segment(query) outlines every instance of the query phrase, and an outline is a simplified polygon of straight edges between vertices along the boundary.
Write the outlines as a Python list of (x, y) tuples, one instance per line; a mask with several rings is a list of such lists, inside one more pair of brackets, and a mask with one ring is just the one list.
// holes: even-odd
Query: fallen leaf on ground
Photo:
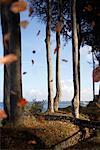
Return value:
[(0, 119), (8, 118), (7, 117), (7, 113), (6, 115), (5, 111), (0, 109)]
[(30, 140), (29, 142), (28, 140), (28, 144), (36, 144), (38, 143), (34, 140)]
[(21, 28), (22, 26), (24, 29), (28, 26), (29, 22), (27, 20), (23, 20), (25, 21), (21, 21), (19, 24)]
[(5, 57), (0, 58), (0, 64), (9, 64), (13, 62), (17, 61), (17, 56), (14, 54), (11, 54), (7, 55), (3, 56)]

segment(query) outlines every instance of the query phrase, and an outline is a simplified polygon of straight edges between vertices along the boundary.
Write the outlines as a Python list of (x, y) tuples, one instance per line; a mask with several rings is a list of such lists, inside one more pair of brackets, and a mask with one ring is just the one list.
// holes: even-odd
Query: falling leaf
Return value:
[(6, 4), (10, 3), (12, 1), (10, 0), (0, 0), (1, 3)]
[(29, 142), (28, 140), (28, 144), (36, 144), (38, 143), (34, 140), (30, 140)]
[(24, 1), (24, 0), (20, 0), (22, 1), (12, 3), (10, 10), (14, 13), (16, 13), (24, 11), (27, 9), (27, 2)]
[(29, 17), (32, 15), (33, 11), (32, 7), (30, 7), (29, 10)]
[(32, 60), (32, 66), (34, 64), (34, 60)]
[(54, 54), (56, 54), (57, 50), (57, 48), (54, 49)]
[(23, 75), (27, 74), (27, 72), (23, 72)]
[(68, 60), (64, 59), (61, 60), (64, 62), (68, 62)]
[(37, 52), (34, 50), (31, 52), (34, 54)]
[(25, 29), (28, 25), (30, 23), (26, 20), (22, 21), (18, 24)]
[(62, 28), (61, 26), (61, 22), (58, 22), (56, 25), (56, 29), (55, 27), (56, 32), (60, 33)]
[(5, 35), (4, 33), (4, 45), (7, 50), (9, 46), (10, 33), (6, 33)]
[(22, 107), (24, 107), (28, 102), (26, 99), (23, 98), (19, 99), (19, 100), (17, 104), (17, 106)]
[(13, 62), (17, 61), (17, 56), (14, 54), (11, 54), (7, 55), (2, 58), (0, 58), (0, 64), (9, 64)]
[(38, 37), (41, 31), (39, 30), (37, 34)]
[(96, 67), (93, 71), (93, 74), (94, 82), (99, 82), (100, 80), (100, 66)]
[(93, 7), (89, 4), (83, 8), (86, 9), (84, 10), (91, 12), (93, 9)]
[(5, 111), (0, 109), (0, 119), (8, 118), (7, 117), (7, 113), (6, 115)]

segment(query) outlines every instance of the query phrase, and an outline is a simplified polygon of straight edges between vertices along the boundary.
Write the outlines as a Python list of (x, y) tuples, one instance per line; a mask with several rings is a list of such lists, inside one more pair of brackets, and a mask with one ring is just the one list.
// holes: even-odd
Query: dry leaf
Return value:
[(24, 1), (24, 0), (20, 0), (22, 1), (12, 3), (10, 10), (14, 13), (16, 13), (24, 11), (27, 9), (27, 2)]
[(23, 75), (27, 74), (27, 72), (23, 72)]
[(9, 47), (9, 45), (10, 33), (6, 33), (5, 35), (4, 33), (4, 45), (7, 50)]
[(25, 106), (28, 102), (26, 99), (22, 98), (18, 101), (17, 106), (21, 107)]
[(25, 29), (28, 25), (30, 23), (26, 20), (22, 21), (18, 24)]
[(58, 22), (56, 25), (56, 29), (55, 27), (56, 32), (60, 33), (62, 28), (61, 26), (61, 22)]
[(6, 115), (5, 111), (0, 109), (0, 119), (8, 118), (7, 117), (7, 113)]
[(99, 82), (100, 80), (100, 66), (98, 67), (97, 67), (93, 70), (93, 74), (94, 82)]
[(29, 10), (29, 17), (32, 15), (33, 11), (32, 7), (30, 7)]
[(0, 64), (9, 64), (13, 62), (17, 61), (17, 56), (14, 54), (11, 54), (7, 55), (2, 58), (0, 58)]
[(6, 4), (10, 3), (12, 1), (10, 0), (0, 0), (1, 3)]
[(37, 34), (38, 37), (40, 33), (40, 29)]
[(69, 60), (63, 59), (62, 60), (62, 61), (67, 63), (68, 61)]
[(28, 144), (36, 144), (38, 143), (34, 140), (30, 140), (29, 142), (28, 140)]
[(57, 48), (54, 49), (54, 54), (56, 54), (57, 50)]

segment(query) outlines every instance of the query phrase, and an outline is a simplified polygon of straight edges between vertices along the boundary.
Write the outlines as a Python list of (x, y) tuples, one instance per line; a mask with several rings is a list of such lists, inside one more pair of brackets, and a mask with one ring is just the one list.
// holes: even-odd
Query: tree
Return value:
[(73, 61), (73, 75), (74, 91), (74, 97), (72, 101), (73, 112), (72, 112), (75, 118), (79, 118), (79, 100), (80, 102), (79, 95), (79, 76), (78, 72), (79, 74), (78, 68), (79, 70), (79, 62), (78, 64), (79, 57), (79, 53), (78, 42), (78, 38), (77, 25), (76, 10), (76, 0), (72, 0), (72, 45)]
[[(10, 34), (8, 42), (8, 52), (4, 45), (4, 55), (12, 53), (16, 55), (18, 60), (7, 66), (8, 65), (5, 65), (4, 76), (4, 98), (8, 98), (9, 99), (5, 100), (5, 107), (4, 107), (8, 114), (8, 107), (10, 107), (10, 111), (9, 120), (11, 122), (15, 125), (17, 125), (19, 122), (21, 116), (22, 110), (22, 108), (19, 108), (17, 105), (18, 102), (21, 97), (22, 99), (22, 87), (21, 70), (21, 34), (19, 25), (20, 19), (19, 12), (18, 14), (14, 14), (14, 13), (10, 11), (10, 8), (11, 4), (15, 1), (12, 1), (8, 4), (4, 4), (2, 8), (1, 9), (1, 21), (3, 37), (4, 37), (4, 35), (7, 31)], [(8, 105), (7, 100), (9, 100), (9, 104)], [(7, 26), (5, 23), (6, 20)]]
[(56, 45), (57, 52), (56, 59), (56, 95), (54, 99), (54, 103), (55, 111), (58, 111), (59, 104), (61, 97), (61, 87), (60, 72), (60, 56), (61, 50), (60, 46), (61, 48), (60, 41), (60, 37), (61, 27), (62, 21), (61, 23), (62, 19), (61, 21), (62, 17), (61, 19), (62, 15), (61, 17), (62, 5), (62, 0), (59, 0), (58, 3), (58, 22), (56, 26), (56, 43), (57, 47)]
[(50, 38), (51, 34), (50, 36), (51, 30), (51, 21), (52, 13), (51, 15), (52, 11), (52, 1), (50, 0), (47, 1), (43, 0), (39, 1), (41, 0), (36, 0), (38, 1), (31, 1), (30, 3), (30, 7), (34, 10), (32, 14), (33, 17), (36, 16), (40, 19), (46, 23), (46, 38), (45, 42), (46, 44), (47, 60), (47, 72), (48, 80), (47, 78), (48, 82), (48, 111), (53, 112), (54, 112), (54, 99), (53, 95), (54, 97), (53, 84), (53, 77), (52, 62), (51, 54), (50, 49)]
[(47, 58), (47, 68), (48, 72), (47, 70), (48, 74), (48, 109), (50, 112), (54, 112), (54, 106), (53, 108), (54, 104), (53, 93), (54, 95), (53, 88), (53, 82), (52, 67), (52, 60), (50, 52), (50, 37), (51, 23), (51, 0), (48, 0), (47, 5), (47, 11), (48, 9), (47, 14), (47, 19), (46, 34), (46, 44)]

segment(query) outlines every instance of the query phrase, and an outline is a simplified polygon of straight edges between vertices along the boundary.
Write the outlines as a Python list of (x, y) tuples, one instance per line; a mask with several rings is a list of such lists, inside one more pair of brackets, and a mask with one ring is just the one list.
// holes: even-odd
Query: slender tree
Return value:
[(76, 10), (76, 0), (72, 0), (72, 45), (73, 61), (73, 75), (74, 91), (74, 96), (72, 102), (73, 114), (75, 118), (79, 118), (79, 100), (80, 102), (79, 95), (79, 69), (78, 71), (79, 67), (79, 63), (78, 62), (79, 58), (79, 54), (78, 41), (77, 25)]
[(54, 97), (53, 85), (53, 81), (52, 66), (52, 61), (50, 49), (50, 37), (51, 23), (51, 0), (48, 0), (47, 5), (47, 18), (46, 33), (46, 44), (47, 58), (47, 66), (48, 80), (48, 111), (53, 112), (54, 112), (54, 102), (53, 95)]
[(58, 3), (58, 22), (56, 26), (56, 43), (57, 47), (56, 45), (57, 50), (56, 61), (56, 95), (54, 99), (54, 105), (55, 111), (58, 111), (59, 103), (61, 99), (61, 87), (60, 72), (60, 60), (61, 46), (60, 39), (61, 25), (61, 12), (62, 6), (61, 8), (62, 4), (62, 0), (59, 0)]

